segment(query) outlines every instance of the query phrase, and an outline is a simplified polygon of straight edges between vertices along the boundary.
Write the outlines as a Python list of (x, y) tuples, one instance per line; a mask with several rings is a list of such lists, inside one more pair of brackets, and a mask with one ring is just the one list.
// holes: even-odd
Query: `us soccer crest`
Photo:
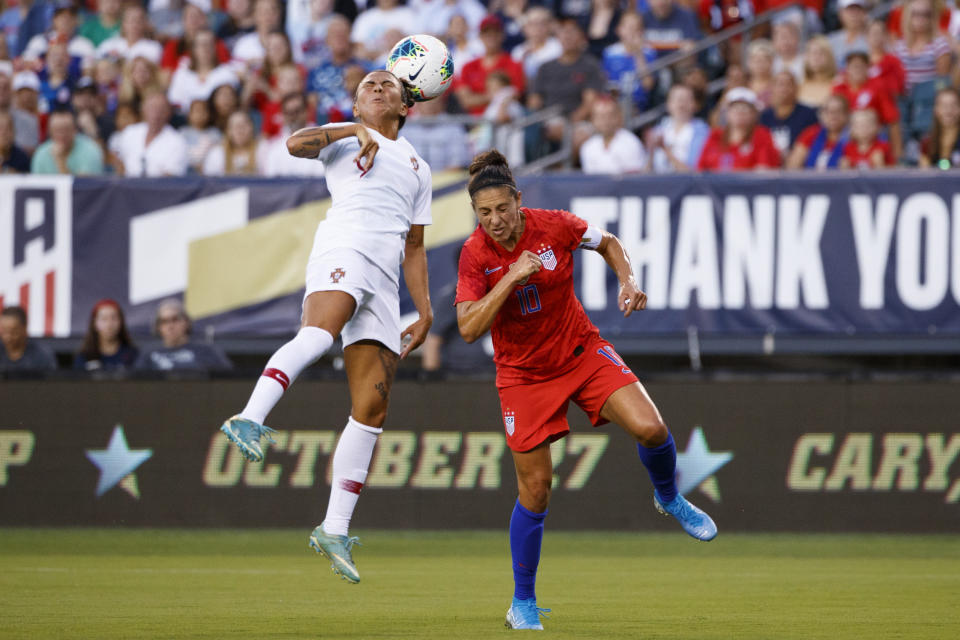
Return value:
[(512, 436), (514, 432), (515, 428), (515, 413), (511, 410), (507, 409), (504, 413), (504, 421), (506, 432), (508, 435)]
[(550, 245), (544, 245), (542, 243), (538, 255), (544, 268), (551, 271), (555, 269), (557, 265), (557, 260), (555, 254)]

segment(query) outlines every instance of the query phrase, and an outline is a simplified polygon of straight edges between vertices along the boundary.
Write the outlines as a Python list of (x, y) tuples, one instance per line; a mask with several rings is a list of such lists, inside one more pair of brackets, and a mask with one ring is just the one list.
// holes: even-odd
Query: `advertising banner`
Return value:
[[(278, 433), (262, 464), (247, 463), (217, 428), (243, 402), (250, 388), (247, 382), (21, 382), (0, 384), (0, 525), (89, 525), (253, 527), (299, 526), (307, 531), (322, 520), (329, 493), (329, 463), (350, 407), (344, 382), (300, 382), (269, 418)], [(722, 531), (955, 532), (960, 525), (960, 450), (960, 397), (950, 383), (722, 382), (663, 382), (647, 385), (678, 442), (678, 487), (692, 501), (711, 513)], [(515, 475), (493, 384), (464, 382), (427, 383), (397, 382), (386, 426), (377, 446), (354, 520), (355, 528), (505, 528), (516, 494)], [(553, 529), (679, 530), (673, 521), (658, 514), (652, 506), (652, 488), (633, 441), (613, 425), (592, 429), (577, 408), (570, 410), (571, 433), (551, 446), (555, 471), (548, 526)]]

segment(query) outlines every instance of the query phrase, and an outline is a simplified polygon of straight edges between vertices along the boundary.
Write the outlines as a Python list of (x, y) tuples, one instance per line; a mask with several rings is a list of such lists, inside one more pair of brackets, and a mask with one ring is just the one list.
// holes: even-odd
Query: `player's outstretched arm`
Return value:
[(466, 342), (471, 343), (483, 336), (491, 327), (497, 314), (516, 286), (526, 283), (528, 277), (542, 268), (540, 257), (530, 251), (524, 251), (515, 263), (510, 265), (509, 270), (499, 282), (485, 295), (480, 300), (460, 302), (457, 306), (457, 320), (460, 333)]
[(619, 281), (618, 304), (620, 310), (624, 312), (624, 317), (628, 317), (633, 311), (644, 309), (646, 305), (647, 296), (639, 287), (635, 279), (629, 257), (620, 240), (614, 235), (604, 230), (603, 236), (595, 251), (600, 254), (615, 273)]
[(419, 319), (406, 328), (401, 335), (402, 339), (409, 337), (409, 341), (400, 354), (403, 359), (412, 351), (421, 345), (426, 338), (433, 321), (433, 314), (429, 294), (427, 261), (424, 243), (424, 225), (411, 225), (410, 230), (407, 236), (403, 266), (405, 282), (412, 299), (419, 314)]
[(287, 140), (287, 147), (290, 154), (296, 157), (315, 159), (322, 149), (336, 141), (353, 136), (357, 137), (361, 148), (356, 157), (357, 161), (362, 158), (366, 159), (364, 169), (368, 170), (373, 164), (373, 160), (378, 148), (378, 144), (363, 125), (356, 123), (351, 123), (344, 125), (339, 124), (308, 127), (299, 130), (291, 135)]

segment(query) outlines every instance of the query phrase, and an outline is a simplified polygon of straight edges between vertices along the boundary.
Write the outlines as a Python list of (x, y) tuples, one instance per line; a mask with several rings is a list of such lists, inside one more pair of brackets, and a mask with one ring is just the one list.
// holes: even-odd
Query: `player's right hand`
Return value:
[(524, 285), (527, 281), (529, 276), (541, 270), (542, 266), (542, 262), (538, 255), (526, 249), (521, 255), (516, 262), (512, 263), (509, 268), (509, 273), (515, 278), (518, 285)]
[(379, 144), (373, 139), (366, 127), (357, 123), (356, 128), (356, 136), (360, 145), (360, 149), (354, 159), (356, 164), (361, 167), (364, 172), (369, 171), (373, 166), (375, 156), (379, 148)]

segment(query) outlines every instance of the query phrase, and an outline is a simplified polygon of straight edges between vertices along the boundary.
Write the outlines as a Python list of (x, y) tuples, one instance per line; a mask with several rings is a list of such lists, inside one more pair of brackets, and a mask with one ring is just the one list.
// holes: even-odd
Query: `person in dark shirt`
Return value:
[(180, 301), (176, 299), (169, 299), (160, 303), (157, 309), (154, 328), (162, 341), (162, 346), (144, 351), (135, 363), (135, 370), (163, 371), (219, 371), (232, 369), (232, 363), (219, 348), (209, 344), (193, 342), (190, 338), (192, 324)]
[(791, 71), (781, 71), (774, 76), (772, 84), (771, 99), (771, 105), (761, 112), (759, 123), (770, 130), (775, 144), (782, 157), (786, 157), (799, 135), (808, 127), (818, 123), (817, 114), (815, 110), (797, 102), (797, 82)]
[(695, 42), (702, 37), (696, 18), (693, 13), (675, 4), (674, 0), (648, 0), (649, 10), (642, 13), (643, 21), (646, 27), (645, 36), (648, 44), (658, 52), (658, 58), (679, 50), (692, 48)]
[(18, 306), (9, 306), (0, 311), (0, 342), (2, 346), (0, 350), (0, 372), (18, 373), (50, 371), (56, 369), (56, 362), (54, 356), (43, 347), (28, 338), (27, 329), (27, 316), (25, 310)]
[(30, 156), (21, 148), (15, 144), (15, 136), (13, 119), (9, 111), (0, 111), (0, 173), (30, 173)]
[(88, 329), (81, 348), (74, 361), (74, 369), (91, 372), (100, 371), (120, 371), (131, 368), (138, 357), (139, 353), (130, 336), (126, 326), (123, 312), (118, 303), (110, 299), (103, 299), (96, 303), (91, 311)]

